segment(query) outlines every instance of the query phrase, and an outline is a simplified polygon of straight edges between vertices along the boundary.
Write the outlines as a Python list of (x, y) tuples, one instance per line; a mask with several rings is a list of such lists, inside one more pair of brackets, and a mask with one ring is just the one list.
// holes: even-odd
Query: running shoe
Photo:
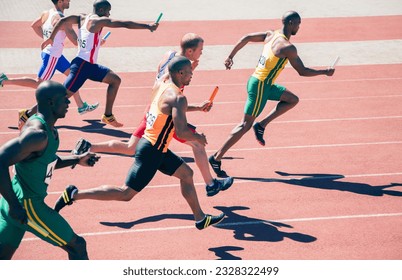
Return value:
[(78, 191), (78, 189), (73, 185), (69, 185), (63, 192), (56, 202), (54, 208), (55, 211), (58, 212), (63, 208), (68, 205), (70, 205), (72, 204), (74, 200), (73, 197)]
[(221, 181), (220, 183), (217, 179), (213, 179), (213, 184), (212, 186), (206, 185), (206, 190), (207, 196), (211, 197), (212, 196), (216, 195), (221, 189)]
[(78, 112), (81, 116), (82, 115), (89, 112), (93, 111), (98, 108), (99, 104), (100, 103), (91, 104), (87, 104), (87, 102), (84, 102), (82, 107), (78, 108)]
[(122, 127), (123, 125), (123, 124), (118, 122), (115, 118), (113, 114), (112, 115), (107, 117), (108, 116), (104, 115), (102, 117), (102, 122), (113, 126), (116, 127)]
[(260, 145), (265, 146), (265, 140), (263, 138), (265, 128), (261, 126), (257, 121), (253, 126), (253, 128), (255, 135), (256, 139)]
[(226, 177), (226, 178), (218, 180), (221, 184), (220, 189), (222, 191), (224, 191), (230, 188), (232, 185), (234, 181), (234, 178), (232, 177)]
[(0, 76), (0, 87), (3, 87), (3, 81), (8, 80), (8, 77), (3, 73), (1, 73)]
[(200, 230), (207, 228), (209, 226), (214, 225), (219, 223), (224, 219), (225, 215), (224, 213), (219, 214), (221, 215), (216, 216), (208, 215), (210, 214), (205, 215), (204, 219), (195, 223), (196, 228)]
[(75, 155), (80, 155), (85, 153), (89, 150), (92, 145), (90, 142), (82, 138), (81, 139), (80, 138), (76, 144), (75, 148), (72, 150), (72, 154)]
[(211, 155), (208, 160), (212, 168), (218, 177), (224, 178), (229, 176), (227, 174), (224, 170), (221, 169), (221, 161), (216, 161), (213, 155)]
[(224, 191), (228, 189), (232, 186), (234, 179), (233, 177), (227, 177), (223, 179), (213, 179), (213, 184), (212, 186), (206, 185), (206, 192), (209, 197), (213, 196), (219, 193), (219, 191)]
[(28, 116), (27, 111), (28, 113), (28, 109), (21, 109), (23, 110), (19, 110), (18, 115), (19, 116), (18, 123), (18, 128), (20, 131), (25, 124), (29, 118), (31, 116)]

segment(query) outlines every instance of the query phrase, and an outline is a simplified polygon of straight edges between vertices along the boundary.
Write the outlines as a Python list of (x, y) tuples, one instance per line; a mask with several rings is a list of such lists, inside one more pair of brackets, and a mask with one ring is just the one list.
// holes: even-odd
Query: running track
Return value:
[[(402, 208), (400, 203), (402, 194), (402, 171), (400, 164), (402, 141), (401, 133), (402, 117), (400, 110), (402, 102), (402, 66), (400, 62), (384, 64), (361, 61), (361, 65), (342, 60), (333, 77), (301, 78), (290, 68), (285, 69), (278, 81), (300, 96), (299, 105), (271, 124), (266, 131), (267, 147), (259, 146), (250, 132), (226, 154), (222, 167), (236, 179), (232, 189), (207, 199), (201, 176), (194, 163), (191, 151), (187, 146), (172, 142), (171, 149), (184, 157), (195, 171), (195, 181), (200, 202), (205, 212), (225, 211), (227, 218), (219, 227), (200, 231), (194, 228), (189, 208), (181, 197), (177, 179), (158, 174), (146, 189), (129, 203), (111, 202), (83, 201), (61, 211), (79, 235), (86, 237), (90, 259), (132, 259), (152, 260), (181, 259), (235, 259), (252, 260), (275, 259), (297, 260), (322, 259), (400, 260), (402, 256)], [(208, 155), (219, 148), (233, 127), (241, 118), (245, 92), (245, 82), (253, 69), (205, 70), (201, 67), (195, 74), (186, 92), (190, 102), (200, 102), (207, 98), (216, 84), (221, 88), (211, 113), (191, 113), (188, 117), (208, 138)], [(67, 117), (58, 123), (61, 140), (60, 153), (67, 153), (73, 148), (77, 139), (84, 137), (94, 142), (106, 140), (112, 137), (127, 139), (141, 118), (149, 95), (149, 88), (155, 75), (151, 72), (119, 72), (123, 81), (115, 106), (115, 115), (125, 122), (125, 128), (119, 131), (98, 123), (103, 108), (82, 117), (78, 116), (73, 102)], [(333, 42), (331, 53), (339, 46), (339, 42), (397, 41), (402, 39), (391, 27), (401, 20), (400, 16), (325, 19), (311, 18), (302, 23), (300, 34), (291, 41), (302, 43)], [(185, 31), (182, 26), (192, 26), (191, 30), (203, 35), (211, 45), (233, 45), (244, 32), (260, 31), (260, 26), (273, 26), (276, 22), (271, 20), (259, 21), (247, 21), (246, 27), (231, 34), (230, 27), (234, 21), (222, 21), (222, 29), (227, 36), (220, 37), (213, 25), (207, 21), (205, 30), (200, 23), (171, 21), (160, 27), (171, 32), (160, 32), (156, 40), (151, 40), (146, 32), (137, 32), (138, 45), (133, 45), (128, 33), (121, 30), (114, 32), (109, 48), (124, 46), (141, 47), (174, 46)], [(54, 176), (47, 201), (51, 206), (67, 184), (74, 184), (83, 189), (106, 183), (121, 185), (133, 159), (114, 155), (103, 155), (101, 160), (94, 169), (81, 168), (60, 170)], [(32, 91), (19, 87), (1, 88), (2, 102), (0, 106), (0, 144), (16, 136), (17, 109), (31, 105), (34, 99)], [(65, 259), (65, 253), (44, 243), (28, 233), (14, 259)], [(88, 82), (81, 92), (87, 101), (104, 101), (105, 85)], [(34, 48), (38, 43), (36, 38), (27, 36), (22, 43), (18, 36), (0, 44), (2, 48)], [(362, 33), (345, 33), (340, 29), (354, 24)], [(326, 34), (315, 30), (318, 24), (326, 24), (331, 30)], [(200, 63), (209, 64), (210, 60), (203, 60), (207, 54), (205, 50)], [(377, 26), (385, 27), (376, 32), (368, 31)], [(215, 59), (223, 63), (225, 53)], [(275, 105), (271, 102), (263, 113), (267, 112)], [(249, 54), (257, 60), (259, 52)], [(55, 75), (55, 80), (63, 81), (63, 77)], [(17, 25), (18, 30), (24, 30), (22, 23)]]

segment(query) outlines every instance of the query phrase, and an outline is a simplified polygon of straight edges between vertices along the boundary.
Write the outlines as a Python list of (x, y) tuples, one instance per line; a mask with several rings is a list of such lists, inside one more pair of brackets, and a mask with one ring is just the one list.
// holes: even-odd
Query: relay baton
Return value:
[(29, 224), (27, 225), (34, 229), (45, 237), (47, 237), (49, 234), (49, 232), (35, 222), (31, 220), (28, 218), (27, 224)]
[(111, 32), (109, 30), (104, 36), (102, 39), (105, 40), (110, 36)]
[[(155, 22), (157, 25), (161, 19), (163, 15), (162, 11)], [(153, 32), (152, 30), (151, 32)]]
[(339, 61), (340, 60), (340, 56), (337, 56), (336, 58), (330, 67), (332, 69), (334, 69), (336, 65)]
[(155, 23), (159, 23), (159, 22), (161, 19), (163, 15), (163, 13), (161, 12), (157, 19)]
[(219, 88), (220, 87), (216, 86), (209, 99), (209, 102), (212, 103), (215, 97), (218, 92)]

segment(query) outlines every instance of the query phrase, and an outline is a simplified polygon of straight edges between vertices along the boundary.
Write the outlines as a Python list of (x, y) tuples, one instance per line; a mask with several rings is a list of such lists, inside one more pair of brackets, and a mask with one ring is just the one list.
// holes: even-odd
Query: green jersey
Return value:
[(19, 199), (28, 198), (45, 198), (47, 195), (47, 188), (50, 182), (58, 158), (56, 155), (59, 145), (59, 140), (57, 132), (55, 136), (46, 123), (41, 117), (35, 115), (30, 118), (38, 119), (45, 127), (48, 137), (48, 143), (46, 148), (42, 155), (36, 158), (22, 161), (15, 164), (14, 169), (15, 175), (12, 182), (14, 191)]

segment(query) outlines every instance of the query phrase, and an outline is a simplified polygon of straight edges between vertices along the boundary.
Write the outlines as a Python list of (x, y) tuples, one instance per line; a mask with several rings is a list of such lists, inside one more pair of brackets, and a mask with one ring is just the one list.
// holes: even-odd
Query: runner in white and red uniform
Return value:
[[(107, 67), (97, 64), (97, 59), (98, 53), (101, 43), (101, 32), (104, 27), (115, 28), (142, 29), (149, 29), (151, 32), (157, 29), (159, 23), (146, 24), (129, 21), (113, 20), (108, 17), (110, 16), (111, 4), (106, 0), (96, 0), (93, 5), (93, 13), (86, 15), (74, 15), (63, 18), (58, 22), (54, 28), (55, 32), (63, 28), (72, 24), (76, 24), (79, 26), (78, 39), (78, 54), (73, 60), (70, 67), (71, 71), (64, 84), (68, 90), (69, 96), (75, 94), (83, 85), (87, 79), (108, 84), (105, 111), (102, 117), (102, 122), (109, 124), (115, 127), (120, 127), (124, 125), (117, 121), (112, 112), (113, 106), (121, 81), (120, 77)], [(54, 43), (55, 36), (53, 34), (41, 45), (43, 47)]]
[(110, 69), (104, 66), (96, 64), (101, 41), (101, 33), (102, 29), (95, 33), (91, 32), (87, 29), (88, 23), (92, 18), (97, 18), (99, 15), (89, 14), (84, 19), (84, 21), (78, 31), (78, 51), (77, 56), (72, 60), (71, 71), (64, 84), (68, 90), (74, 93), (78, 91), (87, 79), (95, 81), (102, 82), (103, 80), (110, 71)]
[[(66, 27), (62, 30), (59, 30), (55, 35), (53, 44), (47, 46), (43, 49), (41, 54), (42, 64), (40, 68), (36, 79), (30, 77), (8, 78), (2, 83), (5, 85), (15, 85), (36, 88), (42, 81), (49, 80), (52, 78), (56, 70), (66, 75), (69, 75), (70, 62), (63, 56), (64, 42), (67, 36), (73, 44), (77, 45), (77, 35), (70, 27)], [(31, 26), (36, 34), (46, 41), (53, 32), (54, 26), (60, 18), (64, 18), (64, 10), (70, 8), (70, 0), (52, 0), (54, 7), (43, 12), (31, 25)], [(74, 97), (74, 98), (78, 108), (77, 109), (79, 114), (84, 114), (93, 111), (98, 107), (99, 103), (96, 103), (92, 105), (82, 101), (82, 100), (78, 92)], [(19, 116), (18, 127), (21, 129), (29, 117), (37, 111), (36, 105), (29, 109), (23, 109), (19, 111)]]

